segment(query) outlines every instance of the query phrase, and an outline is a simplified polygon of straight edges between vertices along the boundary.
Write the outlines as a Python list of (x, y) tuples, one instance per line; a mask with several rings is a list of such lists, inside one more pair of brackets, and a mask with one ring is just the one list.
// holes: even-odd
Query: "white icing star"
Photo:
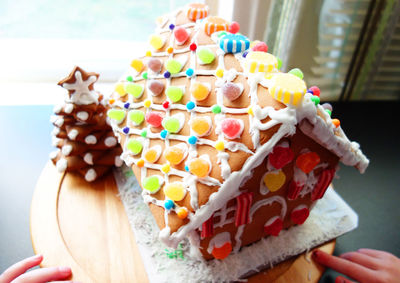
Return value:
[(71, 100), (70, 102), (80, 105), (86, 105), (94, 103), (98, 104), (98, 93), (95, 91), (91, 91), (89, 88), (90, 85), (97, 81), (97, 77), (95, 76), (91, 76), (85, 81), (83, 81), (81, 72), (76, 70), (75, 74), (76, 82), (71, 84), (69, 83), (63, 83), (63, 85), (62, 86), (68, 90), (73, 90), (73, 92), (71, 96)]

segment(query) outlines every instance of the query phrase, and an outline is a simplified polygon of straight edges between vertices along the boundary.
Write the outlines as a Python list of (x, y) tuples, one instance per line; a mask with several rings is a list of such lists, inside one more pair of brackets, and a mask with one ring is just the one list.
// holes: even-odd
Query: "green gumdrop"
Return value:
[(298, 68), (295, 68), (291, 70), (290, 69), (289, 73), (298, 77), (301, 79), (303, 79), (304, 76), (302, 71)]
[(174, 59), (171, 59), (166, 62), (166, 68), (171, 74), (175, 74), (179, 73), (182, 68), (182, 64), (178, 61)]
[(312, 96), (311, 98), (311, 102), (312, 100), (316, 106), (317, 105), (320, 103), (320, 98), (317, 96)]
[(136, 98), (140, 98), (142, 96), (144, 89), (143, 85), (142, 85), (135, 83), (129, 83), (125, 85), (125, 91), (129, 94)]
[(166, 90), (166, 94), (169, 99), (173, 102), (177, 102), (181, 100), (183, 96), (183, 92), (181, 88), (176, 86), (169, 86)]
[(145, 116), (143, 112), (139, 110), (133, 110), (131, 111), (130, 111), (128, 115), (129, 115), (129, 119), (133, 122), (133, 124), (137, 126), (141, 124), (144, 120)]
[(125, 117), (125, 111), (121, 109), (111, 109), (107, 111), (107, 116), (119, 122), (123, 122), (122, 121)]
[(218, 105), (214, 105), (212, 108), (212, 112), (215, 114), (217, 114), (221, 113), (221, 107)]
[(145, 178), (142, 185), (144, 186), (142, 187), (151, 193), (155, 193), (159, 190), (160, 186), (159, 178), (156, 176), (152, 176)]
[(169, 132), (173, 133), (177, 133), (180, 129), (180, 123), (178, 119), (173, 117), (169, 117), (169, 118), (164, 119), (163, 123), (163, 127)]
[(207, 48), (203, 48), (197, 51), (197, 55), (200, 60), (201, 61), (205, 64), (209, 64), (213, 62), (215, 58), (215, 56), (211, 49)]
[(143, 147), (141, 141), (140, 141), (136, 139), (129, 139), (126, 146), (128, 150), (130, 150), (134, 155), (139, 154), (142, 150)]
[(282, 66), (282, 60), (281, 59), (277, 57), (278, 64), (278, 68), (279, 70)]

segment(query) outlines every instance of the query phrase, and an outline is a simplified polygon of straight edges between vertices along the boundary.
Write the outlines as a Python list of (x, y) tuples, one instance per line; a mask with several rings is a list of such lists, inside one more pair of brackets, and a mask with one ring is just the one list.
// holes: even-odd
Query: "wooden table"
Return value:
[[(97, 182), (87, 183), (78, 175), (71, 173), (59, 174), (50, 161), (45, 167), (39, 179), (32, 199), (30, 225), (32, 242), (35, 253), (39, 253), (44, 255), (43, 267), (64, 265), (62, 266), (70, 266), (73, 272), (73, 279), (82, 282), (148, 282), (146, 274), (125, 210), (118, 196), (118, 190), (112, 173)], [(260, 273), (249, 278), (249, 282), (317, 282), (325, 269), (313, 262), (310, 258), (311, 253), (307, 253), (282, 263), (269, 270)], [(332, 241), (319, 248), (329, 253), (333, 253), (336, 241)]]

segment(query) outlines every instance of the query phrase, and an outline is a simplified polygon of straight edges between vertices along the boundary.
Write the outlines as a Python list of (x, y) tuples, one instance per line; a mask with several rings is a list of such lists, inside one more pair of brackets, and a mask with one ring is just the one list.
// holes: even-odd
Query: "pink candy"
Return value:
[(242, 91), (242, 90), (238, 85), (234, 83), (228, 82), (229, 83), (225, 83), (222, 88), (222, 92), (225, 97), (231, 101), (235, 100), (241, 95)]
[(180, 26), (179, 26), (174, 29), (174, 35), (178, 45), (180, 45), (184, 44), (189, 37), (189, 35), (186, 29)]
[(241, 136), (244, 127), (243, 122), (242, 120), (238, 119), (231, 118), (227, 118), (223, 120), (221, 124), (222, 131), (227, 138), (231, 139), (235, 139)]
[(156, 127), (160, 127), (162, 125), (163, 115), (162, 117), (161, 113), (152, 111), (153, 112), (150, 112), (146, 113), (145, 118), (146, 122), (150, 124), (151, 126)]
[(239, 23), (238, 23), (234, 21), (229, 25), (228, 31), (231, 32), (229, 33), (236, 34), (238, 31), (239, 33), (240, 27)]
[(257, 51), (266, 52), (268, 51), (268, 47), (266, 43), (264, 42), (259, 42), (257, 43), (256, 43), (254, 47), (252, 49), (253, 51)]
[(164, 85), (161, 81), (157, 80), (152, 80), (148, 82), (148, 86), (149, 90), (153, 93), (153, 95), (157, 96), (161, 94), (164, 89)]
[(155, 58), (151, 58), (147, 63), (148, 68), (153, 71), (153, 72), (158, 73), (161, 71), (162, 65), (162, 61), (159, 59)]

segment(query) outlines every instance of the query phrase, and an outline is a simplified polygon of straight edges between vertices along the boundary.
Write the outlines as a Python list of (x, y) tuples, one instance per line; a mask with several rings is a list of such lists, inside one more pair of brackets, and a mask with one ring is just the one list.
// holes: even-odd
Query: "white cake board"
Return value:
[(114, 172), (121, 198), (128, 216), (150, 282), (224, 282), (235, 281), (247, 274), (254, 273), (302, 253), (348, 232), (356, 228), (358, 224), (358, 216), (342, 198), (330, 187), (323, 198), (317, 202), (306, 222), (302, 225), (281, 231), (279, 237), (267, 237), (249, 246), (242, 248), (237, 254), (232, 254), (222, 261), (216, 260), (207, 261), (201, 260), (191, 255), (189, 241), (183, 241), (177, 251), (169, 248), (162, 243), (158, 238), (159, 229), (147, 205), (142, 201), (141, 190), (130, 168), (123, 167)]

